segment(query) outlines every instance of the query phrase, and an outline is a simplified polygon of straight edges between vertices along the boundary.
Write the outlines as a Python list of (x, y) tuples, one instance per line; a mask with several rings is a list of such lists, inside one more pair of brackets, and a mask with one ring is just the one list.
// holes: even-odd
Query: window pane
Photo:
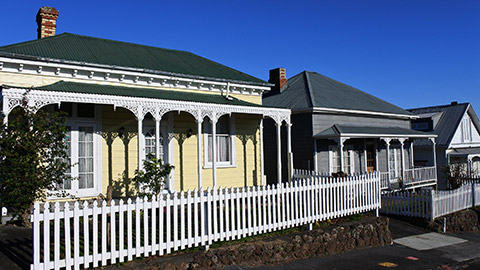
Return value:
[(92, 188), (94, 187), (93, 182), (93, 174), (87, 174), (86, 177), (86, 184), (87, 188)]
[(212, 147), (213, 149), (212, 142), (212, 135), (208, 135), (207, 144), (208, 144), (207, 147), (208, 151), (208, 155), (207, 159), (209, 163), (210, 162), (212, 161)]
[(395, 163), (395, 149), (390, 148), (389, 159), (389, 169), (390, 175), (394, 177), (396, 176)]
[[(155, 130), (153, 129), (149, 129), (147, 133), (146, 131), (145, 138), (145, 153), (146, 157), (148, 154), (154, 154), (155, 156)], [(160, 148), (162, 148), (161, 145), (160, 143)]]
[(81, 173), (86, 171), (85, 167), (86, 168), (85, 164), (86, 162), (85, 163), (85, 158), (79, 158), (78, 167), (79, 165), (79, 172)]
[(332, 161), (332, 172), (335, 173), (339, 172), (341, 170), (340, 167), (340, 157), (338, 147), (331, 147)]
[(84, 189), (86, 187), (85, 182), (86, 182), (85, 175), (86, 174), (80, 174), (78, 180), (79, 189)]
[[(232, 148), (231, 142), (230, 127), (230, 117), (227, 115), (223, 115), (225, 116), (220, 117), (216, 125), (216, 161), (221, 162), (231, 162)], [(213, 147), (212, 142), (212, 138), (211, 129), (208, 127), (211, 125), (205, 125), (204, 130), (208, 132), (207, 143), (207, 161), (210, 162), (212, 161), (212, 149)]]
[(63, 189), (67, 190), (70, 189), (71, 189), (71, 181), (69, 180), (65, 180), (63, 183)]
[(222, 135), (217, 137), (217, 161), (224, 162), (226, 162), (230, 160), (229, 155), (230, 151), (229, 136)]
[(86, 160), (86, 166), (85, 171), (88, 172), (93, 172), (93, 169), (94, 165), (93, 158), (89, 158), (87, 159)]
[(79, 127), (78, 157), (79, 189), (92, 188), (94, 187), (94, 179), (93, 175), (94, 169), (94, 161), (93, 154), (94, 156), (93, 135), (93, 127)]
[(351, 173), (351, 162), (350, 151), (348, 150), (344, 150), (343, 157), (343, 172), (347, 173)]

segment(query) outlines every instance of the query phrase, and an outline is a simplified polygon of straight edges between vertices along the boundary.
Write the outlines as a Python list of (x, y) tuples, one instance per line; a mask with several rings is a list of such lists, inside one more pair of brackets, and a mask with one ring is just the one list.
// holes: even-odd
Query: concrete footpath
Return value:
[[(394, 240), (394, 244), (390, 246), (358, 250), (339, 255), (319, 258), (315, 258), (298, 261), (286, 264), (266, 267), (250, 268), (249, 269), (266, 270), (319, 269), (333, 269), (337, 270), (348, 269), (384, 269), (388, 268), (399, 269), (480, 269), (480, 232), (470, 233), (466, 232), (446, 234), (433, 233), (425, 229), (417, 227), (405, 222), (394, 219), (391, 219), (390, 227)], [(247, 269), (234, 266), (226, 268), (229, 269)]]

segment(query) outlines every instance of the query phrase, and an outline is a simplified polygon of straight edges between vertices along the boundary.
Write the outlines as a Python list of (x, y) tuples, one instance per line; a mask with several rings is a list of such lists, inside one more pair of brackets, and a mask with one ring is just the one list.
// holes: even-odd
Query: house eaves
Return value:
[(340, 109), (333, 108), (317, 107), (313, 107), (315, 108), (296, 109), (292, 109), (292, 114), (305, 113), (328, 113), (349, 114), (364, 115), (373, 116), (390, 117), (394, 118), (409, 119), (416, 119), (420, 117), (416, 115), (397, 114), (381, 112), (369, 111), (358, 110)]

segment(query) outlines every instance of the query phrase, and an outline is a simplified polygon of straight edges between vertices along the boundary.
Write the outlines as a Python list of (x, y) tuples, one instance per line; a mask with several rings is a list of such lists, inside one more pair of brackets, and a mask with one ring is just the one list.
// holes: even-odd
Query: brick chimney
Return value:
[(37, 14), (36, 21), (38, 25), (37, 34), (38, 32), (37, 37), (40, 39), (46, 37), (54, 36), (56, 31), (56, 21), (58, 17), (59, 13), (55, 8), (51, 7), (44, 6), (39, 9), (39, 10)]
[(285, 68), (277, 68), (269, 71), (269, 78), (268, 82), (276, 85), (272, 88), (272, 92), (277, 91), (282, 92), (288, 85), (288, 81), (286, 76), (286, 72)]

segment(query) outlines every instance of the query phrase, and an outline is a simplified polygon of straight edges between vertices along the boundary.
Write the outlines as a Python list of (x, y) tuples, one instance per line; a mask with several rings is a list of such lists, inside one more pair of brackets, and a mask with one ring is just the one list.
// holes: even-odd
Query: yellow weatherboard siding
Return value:
[[(137, 121), (132, 112), (119, 107), (114, 111), (112, 105), (102, 105), (101, 150), (101, 175), (102, 194), (106, 195), (108, 185), (113, 186), (113, 196), (135, 195), (135, 188), (131, 182), (138, 165)], [(217, 167), (217, 185), (224, 187), (240, 187), (261, 184), (259, 123), (260, 115), (235, 114), (235, 166)], [(198, 187), (197, 133), (197, 125), (193, 116), (185, 112), (170, 112), (173, 116), (173, 153), (169, 156), (173, 156), (174, 174), (174, 190), (180, 190), (194, 189)], [(0, 72), (0, 84), (28, 87), (52, 84), (61, 80), (66, 80), (76, 82), (86, 82), (86, 80), (74, 78), (67, 78), (30, 74), (20, 74), (5, 72)], [(212, 168), (204, 168), (205, 147), (203, 134), (201, 139), (202, 147), (202, 177), (203, 187), (206, 188), (213, 185)], [(230, 95), (250, 103), (261, 104), (261, 96), (245, 94), (232, 94)], [(94, 83), (134, 87), (156, 88), (161, 92), (162, 88), (128, 84), (123, 84), (119, 82), (106, 82), (88, 81)], [(192, 89), (164, 89), (168, 90), (218, 95), (222, 94)], [(124, 138), (119, 138), (118, 132), (122, 126), (125, 131)], [(191, 128), (193, 135), (186, 139), (186, 134)], [(168, 119), (166, 114), (163, 119)]]
[[(130, 182), (138, 165), (138, 161), (137, 122), (134, 115), (129, 111), (122, 108), (117, 108), (115, 112), (112, 106), (103, 105), (102, 108), (102, 193), (106, 194), (108, 185), (113, 185), (113, 196), (128, 195), (133, 195), (135, 192), (135, 187)], [(121, 127), (125, 128), (124, 135), (121, 139), (118, 134)]]
[[(180, 114), (174, 113), (173, 133), (174, 133), (173, 143), (174, 147), (173, 151), (174, 161), (174, 186), (175, 190), (182, 190), (192, 189), (198, 186), (197, 167), (197, 136), (196, 138), (197, 130), (197, 125), (193, 116), (182, 111)], [(187, 139), (187, 133), (191, 128), (193, 135)]]
[[(128, 184), (138, 166), (137, 162), (137, 121), (131, 112), (121, 108), (113, 112), (113, 106), (104, 105), (102, 111), (102, 193), (106, 194), (108, 184), (113, 186), (113, 196), (134, 195), (135, 189), (132, 184)], [(260, 171), (260, 142), (258, 126), (260, 116), (235, 114), (235, 135), (236, 165), (227, 167), (217, 167), (217, 185), (224, 187), (241, 187), (261, 184)], [(172, 112), (173, 116), (173, 163), (175, 167), (174, 172), (174, 190), (192, 190), (198, 187), (197, 131), (195, 119), (191, 114)], [(202, 134), (202, 173), (203, 187), (206, 188), (213, 185), (212, 168), (204, 168), (203, 158), (206, 151)], [(123, 138), (118, 138), (118, 132), (121, 127), (125, 127), (125, 134)], [(191, 137), (187, 138), (188, 133), (191, 128), (192, 132)]]

